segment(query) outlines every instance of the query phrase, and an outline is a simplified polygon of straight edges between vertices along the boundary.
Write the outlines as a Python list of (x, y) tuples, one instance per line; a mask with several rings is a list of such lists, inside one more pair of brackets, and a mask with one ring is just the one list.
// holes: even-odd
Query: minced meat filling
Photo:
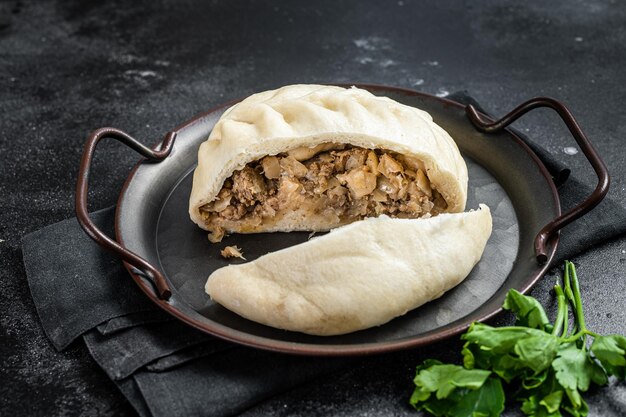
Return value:
[(305, 210), (310, 213), (339, 219), (342, 223), (385, 214), (391, 217), (410, 218), (439, 214), (447, 205), (443, 198), (431, 185), (420, 161), (385, 150), (372, 150), (342, 145), (323, 144), (315, 148), (302, 148), (249, 163), (226, 180), (215, 201), (202, 206), (200, 210), (207, 225), (213, 232), (213, 240), (219, 241), (224, 234), (219, 225), (227, 221), (244, 222), (251, 225), (258, 225), (283, 212), (291, 210)]

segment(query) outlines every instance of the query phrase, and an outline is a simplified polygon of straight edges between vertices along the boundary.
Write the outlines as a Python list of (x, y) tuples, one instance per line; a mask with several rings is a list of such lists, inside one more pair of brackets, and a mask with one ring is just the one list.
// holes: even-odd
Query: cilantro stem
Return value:
[[(564, 292), (571, 306), (575, 316), (574, 325), (571, 333), (575, 333), (579, 330), (576, 314), (576, 304), (574, 295), (571, 288), (571, 282), (569, 265), (569, 261), (565, 261), (565, 268), (563, 282), (564, 280)], [(568, 329), (567, 327), (564, 332), (567, 333)]]
[(592, 331), (588, 330), (583, 330), (585, 331), (580, 331), (573, 335), (569, 337), (564, 338), (560, 338), (561, 343), (569, 343), (574, 342), (581, 338), (581, 336), (589, 335), (595, 338), (600, 336), (600, 335)]
[(578, 327), (583, 334), (582, 336), (583, 346), (586, 346), (586, 326), (582, 302), (579, 284), (574, 263), (567, 261), (566, 268), (569, 268), (571, 273), (572, 285), (573, 293), (575, 304), (575, 315)]
[(557, 295), (557, 301), (558, 305), (557, 312), (557, 318), (556, 316), (554, 327), (551, 334), (558, 337), (562, 337), (566, 335), (569, 327), (568, 318), (569, 314), (568, 305), (565, 295), (561, 286), (557, 284), (553, 287)]

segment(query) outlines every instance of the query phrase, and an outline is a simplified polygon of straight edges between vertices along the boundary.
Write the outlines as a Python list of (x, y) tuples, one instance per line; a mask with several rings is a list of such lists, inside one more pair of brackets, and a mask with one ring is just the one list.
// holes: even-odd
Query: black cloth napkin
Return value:
[[(124, 316), (131, 317), (137, 313), (156, 310), (154, 304), (135, 286), (131, 285), (130, 278), (116, 256), (105, 252), (87, 238), (75, 219), (69, 219), (24, 236), (23, 242), (24, 261), (31, 293), (45, 332), (56, 348), (62, 350), (78, 337), (93, 328), (110, 320)], [(114, 224), (114, 209), (97, 212), (93, 217), (97, 224), (104, 227), (104, 231), (112, 236)]]
[[(25, 236), (23, 240), (23, 252), (29, 286), (44, 330), (56, 348), (60, 350), (81, 336), (93, 357), (142, 416), (228, 416), (237, 414), (259, 402), (294, 386), (346, 367), (355, 359), (340, 358), (304, 358), (260, 351), (234, 345), (203, 334), (171, 318), (149, 302), (133, 282), (116, 256), (102, 250), (85, 235), (75, 219), (69, 219)], [(626, 208), (606, 198), (596, 209), (564, 230), (557, 255), (558, 260), (570, 258), (593, 245), (626, 232)], [(590, 193), (591, 189), (578, 180), (566, 167), (540, 146), (520, 135), (540, 157), (558, 184), (563, 210), (574, 206)], [(110, 208), (92, 214), (92, 219), (102, 230), (113, 235), (114, 209)], [(464, 91), (447, 97), (460, 102), (478, 104)]]
[[(115, 255), (102, 250), (86, 236), (74, 218), (47, 227), (23, 237), (23, 251), (29, 285), (44, 330), (57, 349), (61, 350), (81, 335), (92, 357), (117, 385), (141, 416), (228, 416), (236, 414), (273, 395), (307, 381), (342, 368), (354, 359), (300, 357), (264, 352), (238, 346), (207, 335), (171, 318), (147, 300), (134, 283)], [(94, 223), (106, 233), (112, 233), (114, 226), (114, 207), (90, 214)]]

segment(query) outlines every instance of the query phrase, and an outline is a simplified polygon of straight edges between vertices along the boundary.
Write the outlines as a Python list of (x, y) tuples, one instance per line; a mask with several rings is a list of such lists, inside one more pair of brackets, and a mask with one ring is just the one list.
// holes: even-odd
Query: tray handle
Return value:
[[(91, 166), (96, 147), (103, 138), (112, 138), (128, 146), (143, 156), (150, 162), (159, 162), (166, 158), (171, 152), (176, 136), (175, 132), (167, 133), (161, 144), (152, 149), (145, 146), (124, 132), (114, 128), (107, 127), (96, 130), (92, 133), (85, 144), (82, 156), (78, 175), (75, 204), (75, 209), (79, 223), (88, 236), (101, 246), (118, 254), (137, 270), (136, 273), (148, 278), (154, 284), (158, 298), (166, 301), (171, 295), (171, 290), (162, 273), (140, 256), (129, 250), (104, 234), (91, 220), (88, 213), (87, 203), (89, 176)], [(145, 291), (154, 292), (154, 289), (142, 284)]]
[(487, 133), (499, 132), (531, 110), (543, 107), (551, 108), (557, 112), (567, 127), (593, 168), (598, 178), (598, 182), (594, 191), (583, 201), (573, 208), (553, 220), (544, 226), (535, 237), (534, 246), (537, 261), (541, 264), (547, 263), (547, 254), (546, 245), (551, 237), (564, 227), (587, 213), (599, 204), (608, 192), (610, 179), (607, 168), (589, 140), (583, 132), (574, 117), (564, 104), (555, 99), (544, 97), (537, 97), (524, 102), (497, 121), (490, 121), (480, 114), (473, 105), (466, 106), (466, 112), (469, 118), (478, 130)]

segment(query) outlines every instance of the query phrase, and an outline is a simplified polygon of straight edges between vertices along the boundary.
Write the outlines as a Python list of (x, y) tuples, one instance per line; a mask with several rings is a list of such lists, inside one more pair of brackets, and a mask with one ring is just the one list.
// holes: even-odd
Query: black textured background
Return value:
[[(24, 234), (73, 215), (74, 184), (82, 145), (89, 131), (107, 125), (118, 127), (153, 145), (171, 127), (217, 104), (257, 91), (297, 82), (360, 82), (399, 85), (442, 96), (465, 88), (494, 113), (500, 115), (530, 96), (545, 95), (564, 100), (605, 159), (613, 178), (610, 196), (625, 205), (626, 61), (626, 6), (620, 1), (489, 2), (421, 1), (227, 1), (181, 1), (89, 2), (77, 1), (0, 1), (0, 415), (133, 415), (133, 410), (99, 368), (91, 361), (81, 341), (62, 353), (56, 352), (43, 334), (30, 296), (22, 263), (20, 240)], [(365, 359), (347, 373), (298, 388), (249, 412), (248, 416), (289, 415), (389, 416), (415, 414), (406, 406), (414, 364), (427, 356), (455, 359), (456, 341), (428, 348)], [(589, 325), (598, 331), (626, 333), (626, 238), (597, 247), (577, 259)], [(569, 155), (564, 149), (573, 145), (563, 125), (549, 111), (539, 111), (515, 124), (593, 185), (592, 172), (581, 153)], [(92, 210), (112, 204), (136, 156), (116, 144), (103, 144), (93, 171), (90, 197)], [(589, 395), (593, 415), (625, 415), (626, 389), (622, 383)], [(533, 293), (548, 307), (553, 303), (547, 291), (554, 279), (546, 277)]]

